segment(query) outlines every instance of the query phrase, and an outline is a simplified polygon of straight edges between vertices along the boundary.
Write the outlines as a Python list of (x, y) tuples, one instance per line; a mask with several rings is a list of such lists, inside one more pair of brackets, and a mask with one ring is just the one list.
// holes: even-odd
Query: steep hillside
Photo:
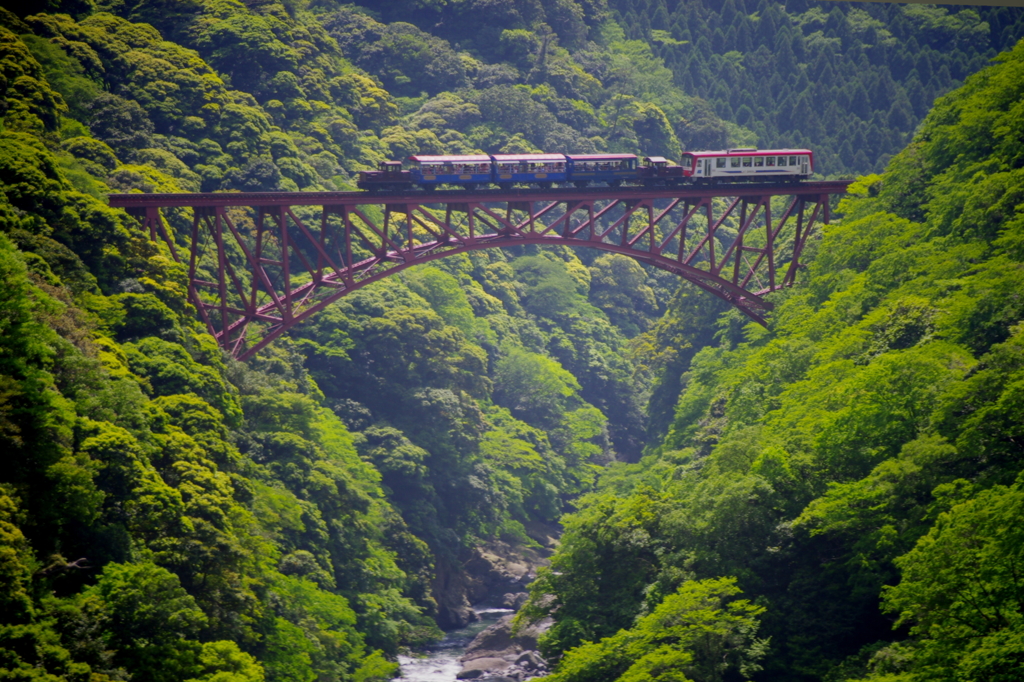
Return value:
[[(557, 623), (542, 644), (550, 656), (566, 656), (553, 680), (632, 680), (653, 669), (653, 679), (715, 679), (705, 667), (722, 664), (765, 680), (1016, 680), (1024, 670), (1019, 648), (1021, 588), (1015, 572), (1023, 549), (1017, 518), (1023, 500), (1024, 352), (1024, 42), (938, 102), (910, 146), (894, 158), (884, 175), (862, 178), (840, 206), (841, 220), (827, 227), (805, 281), (783, 297), (768, 330), (721, 317), (715, 343), (697, 353), (686, 375), (667, 438), (638, 464), (612, 466), (566, 522), (563, 546), (534, 588), (533, 616), (551, 613)], [(728, 576), (757, 609), (716, 581)]]
[[(637, 456), (641, 446), (640, 404), (622, 332), (586, 296), (607, 289), (610, 272), (628, 273), (641, 302), (630, 314), (654, 314), (653, 296), (638, 265), (600, 258), (589, 269), (572, 253), (489, 254), (420, 269), (363, 291), (246, 366), (227, 359), (200, 325), (185, 295), (185, 270), (102, 198), (107, 191), (190, 191), (208, 189), (333, 188), (343, 159), (357, 167), (365, 158), (338, 143), (368, 109), (391, 98), (332, 51), (321, 66), (336, 88), (367, 87), (347, 108), (328, 95), (285, 132), (252, 94), (235, 89), (195, 52), (163, 39), (155, 29), (108, 14), (28, 16), (24, 21), (3, 10), (0, 44), (5, 103), (0, 137), (0, 243), (3, 299), (0, 329), (0, 435), (7, 465), (0, 474), (3, 551), (0, 669), (21, 679), (389, 680), (396, 651), (431, 640), (469, 617), (460, 567), (475, 544), (494, 538), (529, 544), (525, 524), (556, 522), (567, 499), (590, 487), (597, 466), (617, 456)], [(169, 213), (169, 228), (182, 231), (192, 220), (188, 211)], [(257, 89), (262, 80), (238, 74), (232, 80)], [(229, 3), (224, 7), (250, 19), (247, 9)]]

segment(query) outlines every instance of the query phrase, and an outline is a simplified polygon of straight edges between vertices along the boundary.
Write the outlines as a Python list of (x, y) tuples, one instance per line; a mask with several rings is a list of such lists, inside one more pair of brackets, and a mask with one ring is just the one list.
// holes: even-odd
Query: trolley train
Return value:
[(655, 186), (761, 181), (792, 182), (809, 178), (813, 171), (813, 153), (806, 149), (759, 150), (755, 148), (737, 148), (728, 150), (685, 152), (677, 165), (662, 157), (645, 157), (641, 160), (633, 154), (536, 154), (454, 155), (447, 156), (415, 155), (409, 157), (410, 169), (404, 169), (401, 161), (383, 161), (377, 170), (360, 172), (357, 185), (361, 190), (378, 191), (418, 188), (429, 191), (441, 186), (460, 187), (470, 190), (490, 186), (509, 189), (517, 185), (533, 185), (548, 189), (556, 184), (580, 187), (601, 183), (614, 187), (624, 184)]

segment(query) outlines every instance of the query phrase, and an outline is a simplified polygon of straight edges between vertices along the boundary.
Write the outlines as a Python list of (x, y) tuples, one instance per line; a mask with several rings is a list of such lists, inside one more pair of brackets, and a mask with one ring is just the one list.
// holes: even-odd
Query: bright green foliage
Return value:
[(987, 680), (1000, 681), (1018, 679), (1024, 667), (1024, 624), (1021, 619), (1024, 597), (1018, 576), (1024, 545), (1020, 521), (1024, 508), (1024, 496), (1019, 482), (1009, 488), (1000, 486), (988, 490), (940, 515), (935, 524), (911, 551), (896, 561), (902, 575), (901, 583), (884, 591), (886, 609), (899, 615), (899, 624), (909, 623), (921, 642), (914, 655), (912, 680)]
[(557, 422), (575, 398), (579, 385), (574, 376), (561, 367), (556, 361), (541, 355), (521, 350), (514, 350), (500, 360), (496, 368), (495, 383), (495, 400), (528, 422), (552, 424)]
[(31, 557), (29, 544), (15, 522), (17, 509), (13, 500), (5, 494), (0, 499), (0, 539), (0, 600), (0, 605), (12, 622), (24, 622), (32, 613), (32, 602), (27, 588), (30, 577)]
[[(669, 317), (635, 343), (638, 355), (660, 373), (682, 366), (681, 393), (665, 440), (637, 465), (610, 467), (565, 523), (564, 544), (538, 582), (527, 615), (555, 618), (543, 646), (568, 664), (573, 648), (630, 627), (688, 580), (731, 575), (765, 607), (763, 630), (773, 643), (764, 660), (764, 679), (835, 680), (1015, 679), (1021, 675), (1016, 628), (1020, 597), (1009, 567), (1017, 565), (1020, 541), (1013, 536), (1020, 471), (1021, 377), (1021, 192), (1016, 156), (997, 141), (1016, 135), (1023, 47), (1019, 46), (939, 103), (917, 139), (882, 176), (864, 177), (840, 206), (842, 221), (826, 228), (804, 283), (779, 298), (770, 329), (739, 325), (730, 313), (698, 334), (680, 315), (698, 309), (681, 297), (671, 303)], [(889, 634), (882, 599), (889, 608), (911, 629)], [(706, 346), (681, 366), (689, 344)], [(603, 665), (594, 654), (579, 674)], [(678, 661), (662, 651), (666, 669)], [(578, 651), (598, 652), (591, 643)]]
[(654, 292), (647, 283), (647, 274), (636, 261), (618, 254), (610, 254), (598, 257), (591, 267), (590, 299), (592, 303), (606, 313), (611, 321), (631, 335), (646, 331), (651, 314), (658, 310)]
[[(111, 15), (97, 15), (79, 25), (66, 16), (40, 15), (30, 21), (42, 36), (29, 37), (43, 70), (11, 35), (5, 57), (9, 74), (52, 74), (61, 93), (76, 99), (72, 111), (94, 124), (94, 131), (76, 123), (36, 125), (25, 111), (45, 122), (47, 99), (19, 100), (31, 83), (8, 91), (9, 118), (0, 142), (0, 280), (0, 435), (4, 448), (2, 598), (5, 619), (0, 628), (0, 669), (19, 678), (121, 680), (133, 675), (155, 680), (258, 682), (282, 674), (272, 654), (274, 633), (297, 633), (311, 650), (288, 664), (292, 678), (333, 680), (389, 678), (395, 667), (374, 651), (437, 636), (428, 618), (430, 557), (378, 489), (379, 474), (360, 460), (345, 426), (316, 403), (321, 394), (309, 380), (291, 381), (279, 372), (230, 369), (212, 339), (199, 332), (185, 297), (184, 270), (131, 227), (130, 218), (77, 191), (80, 171), (118, 188), (198, 189), (206, 180), (187, 166), (212, 155), (230, 171), (232, 160), (213, 139), (193, 137), (206, 126), (201, 109), (225, 89), (199, 57)], [(100, 96), (81, 81), (105, 74), (115, 94)], [(67, 143), (36, 135), (59, 128)], [(229, 112), (253, 114), (252, 100)], [(244, 158), (247, 145), (230, 148)]]
[[(1018, 474), (1021, 370), (1020, 52), (1013, 53), (945, 99), (885, 176), (863, 179), (816, 251), (806, 284), (781, 297), (769, 332), (749, 327), (701, 292), (676, 288), (676, 279), (616, 256), (529, 247), (446, 258), (359, 290), (244, 365), (225, 358), (187, 303), (186, 268), (102, 200), (105, 192), (349, 189), (355, 171), (414, 153), (617, 151), (674, 156), (683, 147), (812, 145), (825, 171), (881, 169), (940, 94), (1022, 33), (1013, 12), (873, 5), (862, 9), (730, 0), (714, 7), (700, 2), (372, 3), (375, 16), (331, 2), (64, 1), (0, 12), (0, 86), (5, 104), (0, 146), (0, 536), (1, 676), (40, 680), (381, 681), (394, 677), (396, 652), (435, 638), (451, 607), (434, 599), (435, 577), (456, 574), (471, 545), (492, 538), (523, 541), (532, 521), (555, 522), (570, 503), (563, 548), (541, 580), (530, 614), (557, 616), (544, 647), (554, 657), (575, 646), (558, 675), (608, 679), (732, 679), (752, 672), (762, 650), (755, 620), (774, 638), (762, 676), (789, 679), (909, 674), (950, 646), (937, 629), (899, 646), (879, 641), (878, 590), (904, 572), (913, 595), (922, 554), (898, 563), (942, 513), (978, 515)], [(991, 651), (1015, 646), (1009, 625), (963, 657), (965, 675), (1001, 675)], [(927, 595), (900, 603), (908, 622), (934, 623)], [(190, 229), (189, 209), (165, 213), (172, 235)], [(737, 601), (730, 574), (768, 610)], [(648, 456), (636, 465), (645, 447), (644, 402), (651, 405)]]
[(116, 662), (153, 680), (173, 680), (188, 675), (195, 665), (198, 643), (191, 643), (208, 620), (195, 601), (181, 586), (177, 576), (164, 569), (149, 563), (119, 565), (111, 563), (107, 565), (93, 591), (103, 602), (109, 625), (110, 646), (118, 652)]
[(205, 642), (199, 654), (199, 664), (202, 668), (202, 675), (186, 682), (262, 682), (265, 678), (262, 666), (250, 655), (240, 651), (234, 642), (227, 641)]
[(55, 130), (59, 124), (59, 117), (68, 109), (60, 94), (52, 90), (44, 75), (43, 67), (33, 57), (28, 48), (8, 29), (0, 27), (0, 72), (3, 78), (3, 89), (0, 93), (9, 104), (5, 109), (3, 122), (6, 129), (34, 134)]
[[(564, 545), (553, 559), (551, 570), (541, 572), (531, 589), (538, 594), (555, 594), (558, 601), (559, 619), (545, 636), (541, 646), (546, 655), (555, 655), (588, 641), (596, 641), (630, 625), (638, 613), (637, 603), (650, 579), (657, 552), (648, 542), (656, 533), (665, 499), (654, 491), (644, 489), (621, 506), (608, 498), (587, 499), (580, 512), (565, 518), (566, 528)], [(545, 612), (547, 606), (525, 611), (529, 617)]]
[(517, 259), (512, 263), (518, 278), (527, 286), (522, 302), (528, 311), (543, 317), (552, 317), (569, 312), (582, 303), (577, 292), (577, 285), (562, 263), (554, 260), (536, 256), (530, 256)]
[(756, 638), (759, 617), (765, 609), (734, 598), (740, 592), (733, 579), (686, 582), (675, 593), (666, 597), (653, 612), (639, 619), (634, 627), (598, 641), (569, 650), (550, 679), (559, 682), (602, 682), (612, 680), (623, 682), (655, 681), (660, 682), (720, 682), (727, 673), (738, 673), (745, 679), (760, 668), (757, 661), (763, 656), (767, 641)]

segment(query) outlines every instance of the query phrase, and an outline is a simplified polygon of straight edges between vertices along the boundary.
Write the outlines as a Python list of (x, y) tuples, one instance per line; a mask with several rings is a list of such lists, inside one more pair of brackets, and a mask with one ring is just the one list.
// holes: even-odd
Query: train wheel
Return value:
[(423, 189), (428, 192), (433, 192), (436, 188), (437, 186), (433, 184), (428, 184), (422, 186)]
[(552, 187), (552, 182), (548, 181), (545, 181), (537, 183), (540, 188), (543, 189), (551, 189)]
[(622, 179), (615, 179), (607, 181), (607, 185), (610, 187), (615, 188), (620, 187), (622, 183)]
[(463, 188), (468, 191), (472, 191), (476, 189), (477, 187), (476, 183), (465, 183), (464, 185), (463, 183)]
[(510, 191), (513, 187), (512, 183), (499, 183), (499, 188), (504, 191)]

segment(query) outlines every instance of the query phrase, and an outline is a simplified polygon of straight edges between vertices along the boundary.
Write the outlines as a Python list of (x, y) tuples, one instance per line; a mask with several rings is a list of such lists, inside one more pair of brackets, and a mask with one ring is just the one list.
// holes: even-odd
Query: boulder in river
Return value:
[(458, 675), (458, 679), (476, 679), (482, 682), (491, 682), (507, 677), (515, 682), (541, 676), (548, 672), (546, 663), (536, 650), (538, 638), (552, 625), (552, 619), (546, 618), (520, 630), (513, 636), (511, 623), (515, 615), (509, 614), (484, 630), (471, 642), (462, 658), (463, 670)]
[(503, 607), (512, 609), (518, 611), (526, 602), (529, 596), (528, 592), (516, 592), (512, 593), (506, 593), (503, 597), (501, 602)]

